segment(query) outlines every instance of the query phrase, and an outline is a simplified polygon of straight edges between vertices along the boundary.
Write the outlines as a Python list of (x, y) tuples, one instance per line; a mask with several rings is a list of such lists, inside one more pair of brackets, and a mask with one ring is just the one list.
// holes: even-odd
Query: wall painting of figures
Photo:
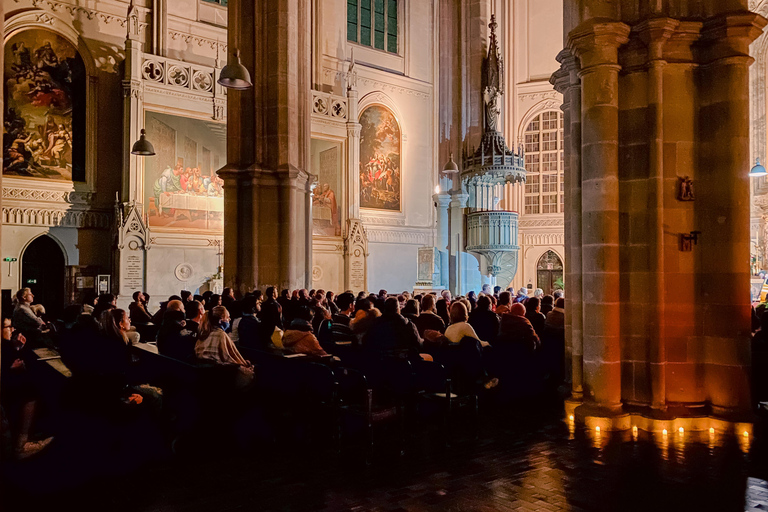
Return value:
[(17, 32), (5, 43), (4, 58), (4, 98), (5, 104), (3, 142), (3, 175), (70, 181), (85, 181), (85, 132), (86, 74), (83, 61), (73, 45), (62, 36), (44, 29), (31, 29)]
[(341, 147), (340, 143), (317, 139), (311, 139), (311, 152), (312, 172), (317, 175), (318, 179), (312, 198), (313, 234), (323, 236), (341, 236), (341, 220), (342, 214), (341, 193)]
[(401, 131), (397, 119), (389, 109), (380, 105), (372, 105), (364, 110), (360, 116), (361, 131), (360, 142), (360, 207), (396, 211), (401, 211)]
[(226, 154), (226, 125), (207, 121), (154, 112), (146, 111), (145, 116), (146, 135), (155, 148), (156, 156), (144, 159), (145, 171), (144, 181), (145, 193), (145, 209), (148, 215), (149, 225), (154, 229), (166, 229), (170, 231), (196, 232), (203, 231), (223, 232), (223, 181), (216, 174), (216, 169), (207, 164), (213, 156), (224, 161)]

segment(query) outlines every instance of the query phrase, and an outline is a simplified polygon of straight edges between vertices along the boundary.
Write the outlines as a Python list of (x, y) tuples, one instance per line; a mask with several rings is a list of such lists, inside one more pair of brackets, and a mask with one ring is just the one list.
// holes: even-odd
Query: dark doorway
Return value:
[(563, 274), (563, 264), (560, 258), (552, 251), (547, 251), (540, 259), (537, 265), (537, 287), (542, 289), (545, 294), (552, 294), (555, 290), (564, 289)]
[(48, 318), (57, 318), (63, 310), (65, 295), (66, 264), (64, 255), (60, 247), (50, 236), (45, 235), (37, 238), (26, 248), (22, 256), (22, 279), (21, 286), (30, 288), (35, 297), (34, 302), (44, 305)]

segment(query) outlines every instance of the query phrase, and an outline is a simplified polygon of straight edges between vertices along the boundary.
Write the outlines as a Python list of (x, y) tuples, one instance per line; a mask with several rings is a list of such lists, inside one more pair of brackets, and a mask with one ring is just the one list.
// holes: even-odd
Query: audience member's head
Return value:
[(539, 298), (535, 297), (530, 297), (525, 305), (526, 312), (531, 314), (535, 312), (538, 313), (540, 312), (540, 306), (541, 302)]
[(493, 290), (493, 294), (497, 296), (498, 296), (502, 289), (502, 287), (497, 285), (498, 286), (494, 286)]
[(229, 311), (224, 307), (219, 305), (214, 307), (205, 313), (201, 321), (199, 339), (204, 341), (216, 329), (224, 329), (228, 326), (229, 318)]
[(297, 309), (294, 320), (298, 320), (303, 322), (310, 323), (313, 319), (314, 315), (314, 311), (309, 307), (305, 306), (302, 306)]
[(384, 303), (382, 314), (398, 314), (400, 311), (400, 303), (396, 297), (388, 297)]
[(252, 293), (243, 298), (242, 303), (241, 301), (242, 313), (245, 315), (253, 315), (257, 312), (258, 308), (258, 302), (256, 297)]
[(355, 298), (353, 294), (348, 292), (344, 292), (337, 297), (336, 303), (340, 311), (345, 314), (350, 314), (354, 308)]
[(556, 308), (563, 309), (565, 308), (565, 299), (562, 297), (561, 297), (556, 300), (555, 305)]
[(447, 300), (443, 298), (437, 300), (436, 305), (436, 313), (440, 316), (444, 318), (449, 318), (448, 311), (448, 304), (449, 304)]
[(541, 305), (550, 305), (550, 306), (554, 304), (554, 297), (551, 295), (546, 295), (541, 298)]
[(563, 290), (555, 290), (553, 293), (553, 297), (556, 299), (560, 298), (564, 296), (564, 294)]
[(166, 311), (179, 311), (184, 312), (185, 308), (183, 302), (179, 299), (175, 299), (169, 301), (166, 306)]
[(233, 300), (235, 299), (234, 295), (234, 291), (231, 287), (227, 287), (223, 289), (222, 296), (222, 300), (226, 299), (227, 300)]
[(452, 297), (450, 291), (446, 289), (443, 289), (441, 293), (441, 297), (447, 301), (447, 302), (451, 302)]
[(492, 293), (491, 289), (491, 285), (486, 283), (487, 284), (483, 284), (481, 290), (482, 293), (488, 294)]
[(355, 312), (360, 311), (369, 311), (373, 309), (373, 304), (369, 299), (365, 298), (356, 301), (355, 306)]
[(456, 301), (451, 304), (450, 311), (450, 323), (453, 324), (462, 322), (466, 322), (468, 319), (468, 313), (466, 305), (460, 301)]
[(186, 303), (190, 301), (192, 296), (192, 292), (187, 290), (182, 290), (180, 294), (182, 302)]
[(539, 288), (536, 288), (534, 291), (534, 297), (540, 299), (544, 296), (544, 292), (543, 289)]
[(107, 336), (113, 338), (120, 339), (127, 343), (128, 339), (126, 333), (130, 328), (130, 320), (126, 311), (118, 308), (113, 308), (105, 311), (102, 315), (102, 329)]
[(430, 312), (434, 313), (435, 303), (435, 296), (430, 294), (426, 294), (422, 299), (421, 304), (421, 310), (424, 312)]
[(280, 293), (280, 297), (284, 299), (289, 299), (290, 295), (290, 291), (287, 289), (282, 289)]
[(404, 315), (419, 315), (419, 302), (414, 299), (409, 299), (405, 304), (401, 312)]
[(510, 308), (508, 313), (514, 316), (525, 316), (526, 314), (526, 306), (521, 303), (514, 303)]
[(164, 313), (163, 318), (162, 329), (180, 330), (186, 326), (185, 313), (181, 311), (177, 310), (168, 310)]
[(185, 305), (185, 315), (187, 319), (195, 321), (199, 323), (203, 316), (205, 312), (203, 305), (199, 301), (195, 300)]
[(510, 304), (511, 300), (511, 296), (510, 292), (506, 291), (502, 292), (498, 295), (498, 304), (499, 306), (504, 305), (506, 305)]
[(144, 301), (144, 296), (142, 292), (141, 291), (137, 291), (133, 293), (132, 297), (134, 301), (135, 302), (140, 303)]
[(486, 295), (482, 296), (477, 299), (477, 310), (484, 311), (490, 311), (491, 309), (491, 299)]
[(527, 288), (522, 287), (518, 290), (517, 295), (520, 297), (527, 297), (528, 295), (528, 293)]
[(379, 298), (384, 298), (388, 296), (387, 290), (383, 289), (380, 289), (378, 295)]
[(275, 286), (271, 286), (266, 289), (265, 296), (265, 300), (276, 299), (277, 297), (277, 289)]

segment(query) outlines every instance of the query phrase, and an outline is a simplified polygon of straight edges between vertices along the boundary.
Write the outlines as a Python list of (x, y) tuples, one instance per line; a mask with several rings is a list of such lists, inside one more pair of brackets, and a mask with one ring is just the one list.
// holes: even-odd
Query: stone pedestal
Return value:
[[(767, 21), (747, 11), (746, 0), (702, 8), (696, 3), (682, 3), (674, 9), (650, 0), (625, 3), (568, 0), (565, 4), (566, 49), (557, 57), (563, 67), (551, 79), (565, 98), (567, 296), (566, 339), (571, 351), (574, 399), (583, 400), (591, 411), (604, 411), (617, 417), (630, 406), (633, 415), (645, 408), (655, 414), (678, 415), (677, 411), (697, 411), (733, 418), (749, 411), (750, 320), (749, 287), (749, 45), (759, 34)], [(691, 179), (696, 192), (694, 200), (681, 200), (680, 184)], [(696, 244), (684, 243), (695, 234)]]
[(256, 0), (252, 2), (234, 2), (228, 8), (229, 60), (233, 60), (234, 51), (240, 50), (243, 63), (250, 71), (254, 87), (244, 91), (230, 90), (228, 94), (228, 164), (219, 173), (225, 182), (224, 284), (244, 293), (258, 287), (262, 289), (270, 285), (291, 289), (311, 287), (312, 224), (311, 215), (311, 179), (308, 173), (310, 148), (310, 64), (311, 10), (309, 0)]

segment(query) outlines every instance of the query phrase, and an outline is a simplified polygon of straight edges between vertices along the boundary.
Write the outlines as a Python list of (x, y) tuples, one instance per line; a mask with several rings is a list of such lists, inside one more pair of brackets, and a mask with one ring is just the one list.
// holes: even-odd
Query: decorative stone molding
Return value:
[(366, 229), (369, 242), (382, 243), (390, 243), (414, 245), (431, 245), (433, 241), (433, 234), (432, 230), (426, 231), (415, 231), (393, 230), (370, 228)]
[[(39, 9), (46, 9), (54, 13), (61, 13), (66, 12), (74, 19), (79, 19), (83, 17), (90, 21), (96, 21), (108, 25), (112, 23), (116, 23), (124, 29), (127, 25), (127, 20), (126, 16), (117, 15), (66, 3), (50, 0), (12, 0), (17, 4), (26, 4)], [(55, 24), (55, 18), (45, 14), (41, 14), (37, 16), (39, 22), (51, 25)], [(149, 24), (145, 22), (138, 22), (139, 33), (143, 33)], [(145, 13), (149, 11), (145, 9), (141, 9)]]
[(138, 100), (143, 100), (143, 91), (142, 82), (138, 80), (130, 79), (132, 80), (123, 80), (123, 94), (125, 98), (131, 97)]
[[(401, 85), (397, 85), (370, 78), (363, 77), (358, 74), (357, 79), (358, 86), (362, 85), (367, 88), (374, 89), (415, 97), (421, 100), (426, 101), (432, 97), (432, 93), (406, 87)], [(329, 81), (337, 81), (343, 84), (348, 80), (348, 71), (339, 71), (324, 66), (323, 71), (324, 80)]]
[(345, 122), (348, 118), (348, 105), (347, 98), (331, 94), (313, 90), (312, 93), (312, 101), (313, 115), (323, 116)]
[(142, 78), (149, 83), (155, 83), (212, 97), (214, 93), (215, 75), (213, 68), (191, 64), (163, 57), (149, 55), (144, 57), (142, 65)]
[(173, 40), (181, 40), (188, 44), (195, 44), (200, 47), (206, 46), (214, 50), (218, 50), (219, 53), (226, 54), (228, 47), (227, 43), (213, 39), (196, 36), (186, 33), (173, 30), (168, 30), (167, 35)]
[(539, 233), (535, 234), (524, 234), (524, 244), (527, 246), (543, 246), (564, 245), (564, 235), (561, 233)]
[(367, 225), (380, 225), (401, 226), (405, 226), (405, 218), (398, 218), (382, 216), (378, 216), (370, 214), (361, 213), (360, 217), (363, 223)]
[(564, 217), (559, 217), (557, 218), (539, 219), (535, 219), (523, 218), (519, 221), (519, 225), (521, 229), (525, 228), (542, 227), (564, 227)]
[(532, 101), (539, 101), (549, 99), (560, 99), (560, 94), (556, 91), (545, 91), (547, 92), (523, 93), (519, 94), (518, 97), (519, 102)]
[(91, 203), (93, 198), (93, 194), (89, 192), (61, 191), (56, 191), (37, 189), (3, 187), (2, 193), (3, 199), (30, 201), (40, 201), (61, 203), (86, 205)]
[(28, 225), (54, 227), (90, 228), (101, 229), (109, 229), (111, 225), (111, 217), (108, 213), (91, 211), (71, 211), (54, 209), (9, 207), (2, 207), (2, 223), (8, 225)]

